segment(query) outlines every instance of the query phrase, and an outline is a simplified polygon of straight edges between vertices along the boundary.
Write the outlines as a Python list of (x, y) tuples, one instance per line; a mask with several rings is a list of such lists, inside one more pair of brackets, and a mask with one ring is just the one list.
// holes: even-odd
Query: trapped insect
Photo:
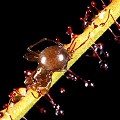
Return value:
[[(14, 105), (21, 100), (22, 97), (25, 97), (25, 95), (21, 94), (19, 90), (21, 89), (19, 88), (14, 88), (12, 92), (8, 95), (9, 99), (9, 103), (3, 105), (3, 109), (4, 108), (6, 113), (7, 113), (8, 116), (9, 114), (10, 119), (13, 120), (12, 116), (8, 113), (10, 112), (8, 110), (10, 106), (12, 109)], [(0, 113), (0, 117), (3, 117), (4, 115), (1, 111)], [(28, 120), (24, 117), (23, 118), (24, 120)]]
[[(72, 57), (73, 53), (80, 47), (75, 48), (75, 43), (76, 45), (75, 38), (73, 41), (70, 46), (66, 49), (65, 49), (63, 44), (58, 41), (51, 40), (46, 38), (44, 38), (42, 39), (36, 43), (28, 47), (27, 49), (29, 53), (24, 54), (23, 58), (24, 57), (27, 61), (33, 62), (37, 62), (38, 64), (37, 69), (32, 72), (30, 76), (25, 79), (24, 84), (25, 84), (27, 89), (31, 89), (30, 88), (35, 91), (38, 92), (38, 97), (35, 97), (35, 96), (32, 92), (32, 95), (36, 98), (38, 98), (42, 95), (44, 95), (48, 93), (51, 85), (52, 80), (52, 76), (53, 72), (55, 72), (59, 71), (59, 72), (63, 71), (67, 71), (67, 68), (68, 62)], [(37, 45), (45, 41), (49, 41), (54, 43), (57, 45), (54, 45), (47, 47), (43, 50), (40, 52), (31, 50), (31, 48), (32, 48)]]

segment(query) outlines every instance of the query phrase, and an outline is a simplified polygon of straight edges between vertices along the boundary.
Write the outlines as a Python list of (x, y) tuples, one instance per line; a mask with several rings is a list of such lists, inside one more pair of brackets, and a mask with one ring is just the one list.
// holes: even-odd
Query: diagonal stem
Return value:
[[(86, 51), (99, 37), (103, 35), (106, 30), (113, 24), (115, 19), (116, 21), (120, 15), (120, 10), (119, 8), (120, 4), (120, 0), (112, 0), (111, 4), (110, 4), (105, 8), (106, 10), (103, 9), (101, 12), (104, 11), (105, 13), (105, 15), (103, 19), (100, 19), (99, 16), (99, 14), (93, 22), (97, 25), (101, 25), (100, 24), (106, 21), (108, 12), (110, 9), (110, 12), (114, 18), (114, 20), (111, 17), (110, 17), (104, 26), (100, 26), (96, 28), (94, 28), (94, 24), (93, 24), (87, 28), (85, 30), (82, 34), (78, 35), (78, 37), (76, 39), (76, 47), (80, 46), (86, 39), (88, 39), (88, 41), (83, 44), (80, 48), (76, 50), (72, 58), (69, 62), (68, 65), (68, 69), (83, 55)], [(22, 100), (15, 104), (14, 107), (9, 106), (8, 111), (10, 115), (11, 115), (14, 120), (20, 120), (34, 105), (42, 96), (38, 99), (36, 99), (32, 96), (31, 92), (33, 92), (35, 96), (37, 93), (31, 90), (28, 90), (26, 97), (23, 97)], [(52, 77), (52, 83), (51, 87), (63, 76), (65, 72), (55, 72)], [(10, 118), (6, 113), (0, 120), (10, 120)], [(69, 43), (67, 46), (66, 44), (66, 50), (70, 45)], [(90, 33), (90, 39), (89, 39), (88, 38), (88, 34)], [(4, 113), (5, 113), (5, 110), (0, 111)], [(91, 39), (92, 39), (92, 41), (90, 40)], [(23, 90), (25, 90), (24, 88)]]

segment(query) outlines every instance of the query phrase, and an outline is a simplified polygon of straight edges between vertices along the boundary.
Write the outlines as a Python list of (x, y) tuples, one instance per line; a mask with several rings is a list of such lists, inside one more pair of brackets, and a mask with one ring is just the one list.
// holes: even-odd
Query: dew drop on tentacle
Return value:
[(94, 49), (96, 49), (96, 51), (100, 56), (103, 55), (105, 57), (109, 57), (109, 53), (103, 49), (106, 49), (104, 47), (106, 46), (102, 43), (99, 43), (94, 45)]
[(105, 61), (99, 61), (100, 67), (101, 68), (105, 69), (103, 70), (108, 70), (109, 66), (108, 65)]
[(81, 19), (79, 20), (84, 21), (84, 18), (82, 17), (79, 18)]
[(52, 106), (55, 110), (55, 114), (56, 116), (60, 115), (64, 115), (64, 114), (63, 110), (60, 109), (60, 105), (55, 103), (53, 99), (50, 95), (49, 93), (47, 94), (46, 94), (48, 98), (47, 99), (52, 105)]
[(55, 40), (59, 43), (60, 43), (60, 38), (58, 37), (57, 36)]
[(83, 80), (85, 83), (85, 87), (94, 87), (95, 86), (94, 83), (90, 82), (90, 80)]
[(85, 80), (81, 77), (77, 75), (72, 71), (69, 69), (68, 71), (68, 75), (65, 75), (67, 79), (75, 81), (79, 80), (78, 79), (84, 82), (85, 83), (85, 87), (94, 87), (94, 83), (93, 83), (89, 80)]
[(108, 52), (106, 50), (105, 55), (105, 57), (109, 58), (108, 57), (110, 56)]
[(87, 15), (87, 19), (89, 17), (91, 12), (93, 12), (91, 6), (89, 5), (88, 4), (87, 9), (85, 15), (86, 17)]
[(41, 107), (36, 104), (35, 107), (39, 109), (40, 113), (47, 113), (47, 110), (43, 107)]
[(56, 104), (55, 113), (56, 116), (60, 115), (64, 115), (64, 110), (60, 110), (60, 108), (59, 104), (57, 106)]
[(93, 0), (91, 3), (92, 7), (96, 7), (96, 4)]
[(108, 65), (105, 61), (104, 59), (109, 58), (109, 53), (103, 49), (106, 49), (104, 48), (104, 44), (102, 43), (97, 43), (99, 44), (94, 44), (94, 45), (90, 47), (93, 51), (92, 55), (88, 54), (85, 56), (89, 57), (93, 57), (96, 58), (96, 56), (99, 60), (100, 68), (102, 68), (106, 70), (108, 69)]
[(91, 4), (92, 7), (96, 9), (99, 14), (100, 10), (96, 7), (96, 2), (94, 1), (92, 1)]
[(120, 36), (116, 36), (114, 39), (118, 42), (119, 45), (120, 43)]
[(47, 113), (47, 110), (46, 112), (45, 108), (42, 107), (40, 110), (41, 113)]
[(115, 40), (119, 45), (120, 43), (120, 36), (114, 36), (114, 38), (110, 38), (109, 40)]
[(74, 81), (77, 81), (78, 80), (78, 76), (77, 78), (74, 74), (68, 72), (68, 75), (64, 75), (66, 76), (66, 79)]
[(60, 93), (65, 93), (65, 88), (61, 87), (60, 89)]
[(4, 104), (3, 107), (4, 109), (8, 108), (8, 104)]
[(66, 33), (67, 35), (71, 35), (72, 33), (72, 28), (69, 26), (68, 25)]
[(73, 33), (72, 28), (73, 27), (69, 26), (68, 25), (66, 34), (69, 36), (72, 36), (70, 37), (74, 39), (77, 38), (77, 35)]

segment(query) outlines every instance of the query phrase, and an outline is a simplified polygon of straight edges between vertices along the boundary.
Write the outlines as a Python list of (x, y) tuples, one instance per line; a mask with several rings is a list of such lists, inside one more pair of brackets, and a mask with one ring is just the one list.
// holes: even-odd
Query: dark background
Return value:
[[(23, 55), (27, 52), (27, 47), (32, 44), (45, 37), (55, 40), (56, 37), (59, 37), (62, 43), (66, 44), (70, 42), (70, 38), (66, 34), (67, 27), (71, 26), (75, 34), (80, 34), (84, 31), (82, 25), (82, 21), (79, 20), (80, 17), (84, 17), (86, 10), (88, 5), (90, 5), (91, 0), (80, 0), (78, 3), (73, 1), (69, 2), (54, 2), (54, 5), (50, 2), (34, 3), (30, 2), (26, 3), (7, 3), (3, 4), (4, 8), (3, 6), (1, 17), (1, 60), (0, 64), (1, 68), (0, 93), (0, 109), (3, 110), (3, 104), (8, 103), (9, 100), (8, 95), (13, 89), (19, 87), (24, 86), (24, 70), (30, 69), (35, 70), (38, 64), (29, 62), (23, 59)], [(100, 69), (99, 64), (97, 58), (89, 58), (84, 55), (71, 67), (72, 71), (77, 74), (84, 79), (90, 80), (95, 83), (95, 88), (86, 88), (81, 80), (76, 82), (68, 80), (64, 76), (52, 87), (50, 91), (50, 95), (54, 98), (55, 102), (59, 104), (64, 111), (65, 115), (63, 116), (55, 116), (54, 110), (49, 102), (44, 98), (40, 99), (40, 100), (37, 104), (43, 107), (47, 110), (47, 114), (41, 114), (38, 109), (34, 107), (27, 113), (25, 117), (29, 120), (39, 119), (42, 120), (48, 120), (55, 119), (53, 120), (64, 119), (68, 119), (72, 117), (80, 119), (83, 117), (85, 118), (87, 117), (91, 119), (105, 116), (108, 117), (115, 116), (117, 115), (118, 100), (119, 92), (119, 85), (118, 83), (120, 79), (119, 73), (120, 59), (120, 45), (115, 41), (113, 36), (110, 31), (106, 31), (98, 40), (96, 43), (101, 42), (105, 44), (105, 49), (109, 52), (110, 56), (107, 60), (109, 66), (109, 70)], [(116, 25), (112, 25), (111, 27), (115, 34), (120, 35)], [(58, 87), (64, 87), (66, 91), (65, 93), (61, 94)], [(102, 9), (100, 0), (98, 1), (96, 0), (97, 8)], [(108, 0), (105, 0), (106, 4), (110, 4)], [(115, 112), (116, 115), (113, 115)]]

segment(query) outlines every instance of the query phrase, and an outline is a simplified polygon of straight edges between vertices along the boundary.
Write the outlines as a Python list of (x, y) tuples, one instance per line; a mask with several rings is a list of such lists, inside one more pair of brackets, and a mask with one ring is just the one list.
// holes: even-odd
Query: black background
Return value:
[[(66, 34), (67, 27), (71, 26), (75, 34), (80, 34), (83, 32), (82, 23), (79, 19), (80, 17), (84, 17), (87, 6), (90, 5), (91, 0), (80, 0), (78, 3), (73, 1), (69, 2), (56, 2), (52, 3), (51, 1), (47, 2), (31, 3), (33, 2), (23, 3), (7, 3), (3, 4), (4, 8), (3, 6), (1, 17), (1, 61), (0, 63), (1, 69), (0, 92), (0, 109), (3, 110), (3, 104), (8, 103), (9, 100), (8, 95), (13, 89), (19, 87), (24, 86), (24, 70), (31, 69), (35, 69), (38, 64), (29, 62), (23, 59), (23, 55), (27, 52), (27, 47), (32, 44), (45, 37), (52, 39), (59, 37), (62, 43), (66, 44), (70, 42), (70, 38)], [(117, 102), (119, 94), (119, 85), (118, 83), (120, 79), (119, 73), (120, 59), (120, 45), (115, 41), (113, 36), (110, 31), (106, 31), (98, 40), (97, 42), (101, 42), (105, 44), (105, 49), (109, 52), (110, 56), (108, 60), (109, 68), (107, 71), (99, 68), (98, 59), (94, 58), (88, 58), (83, 55), (71, 68), (72, 71), (80, 76), (84, 79), (89, 79), (95, 83), (95, 88), (86, 88), (81, 80), (76, 82), (68, 80), (63, 76), (50, 90), (50, 95), (54, 98), (55, 102), (59, 104), (64, 111), (65, 115), (63, 116), (55, 116), (54, 110), (49, 102), (44, 98), (40, 99), (40, 100), (37, 104), (43, 107), (47, 110), (47, 114), (40, 114), (38, 108), (34, 107), (27, 113), (25, 117), (29, 120), (39, 119), (42, 120), (49, 120), (68, 119), (72, 117), (80, 119), (83, 119), (87, 117), (91, 119), (105, 116), (108, 117), (112, 116), (115, 111), (114, 118), (117, 114), (117, 110), (116, 110), (118, 106)], [(111, 27), (115, 34), (120, 35), (116, 25), (112, 25)], [(60, 94), (59, 87), (64, 87), (66, 91), (64, 94)], [(102, 9), (100, 0), (98, 1), (96, 0), (97, 8)], [(106, 5), (110, 1), (106, 0)]]

